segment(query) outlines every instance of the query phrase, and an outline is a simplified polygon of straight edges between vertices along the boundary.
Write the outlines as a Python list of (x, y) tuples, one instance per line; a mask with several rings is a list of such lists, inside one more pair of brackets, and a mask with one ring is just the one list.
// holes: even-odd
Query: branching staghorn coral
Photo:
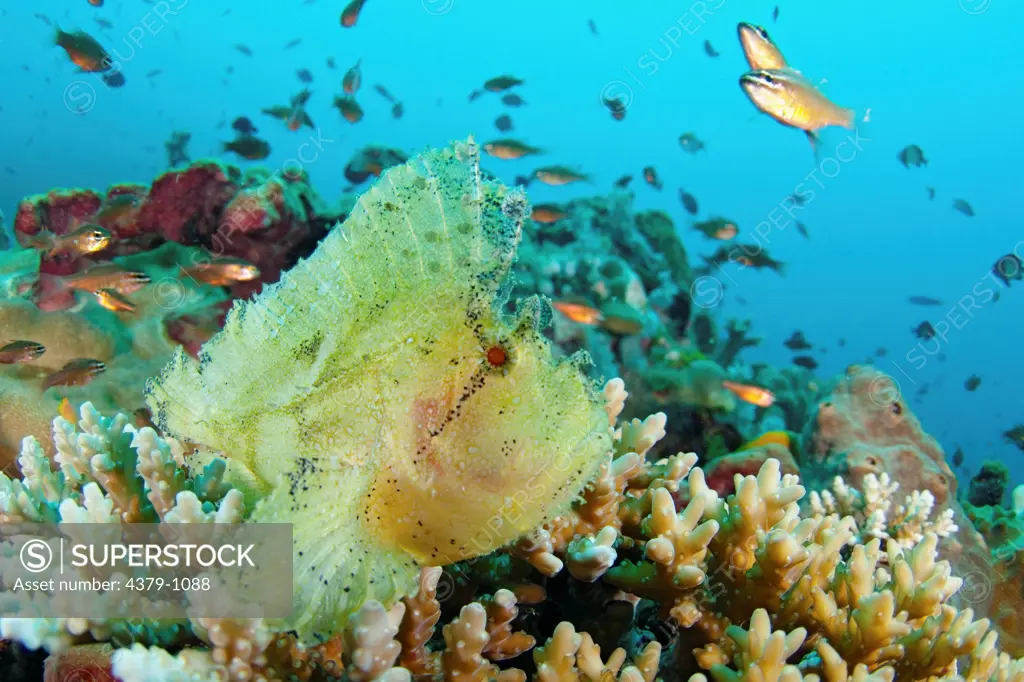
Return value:
[[(907, 506), (895, 512), (907, 534), (893, 533), (884, 549), (880, 538), (858, 543), (856, 519), (825, 512), (802, 516), (798, 503), (805, 493), (796, 476), (781, 474), (779, 461), (768, 459), (756, 476), (736, 476), (735, 493), (724, 498), (707, 486), (701, 469), (684, 466), (668, 478), (647, 477), (648, 489), (639, 492), (638, 460), (622, 450), (627, 439), (616, 437), (616, 454), (567, 517), (569, 527), (587, 528), (582, 520), (596, 508), (595, 499), (613, 507), (611, 526), (621, 531), (611, 543), (580, 535), (561, 550), (551, 523), (539, 537), (547, 537), (549, 561), (536, 561), (538, 554), (516, 550), (540, 569), (552, 567), (560, 555), (571, 565), (575, 549), (588, 558), (598, 548), (618, 562), (602, 576), (605, 582), (660, 604), (664, 613), (683, 625), (677, 645), (704, 642), (694, 650), (698, 663), (719, 680), (805, 679), (814, 680), (1024, 680), (1024, 664), (998, 652), (988, 619), (975, 620), (971, 609), (958, 610), (947, 603), (963, 583), (951, 575), (949, 562), (937, 560), (938, 536), (931, 530), (948, 528), (945, 521), (934, 527), (915, 527), (921, 538), (911, 547), (904, 547), (897, 538), (912, 537), (912, 522), (924, 496), (911, 494)], [(752, 658), (736, 659), (736, 670), (727, 665), (737, 653), (737, 625), (748, 622), (760, 608), (760, 620), (783, 631), (771, 667), (781, 678), (751, 673)], [(622, 412), (623, 387), (611, 382), (606, 389), (610, 421)], [(622, 522), (631, 515), (623, 510), (646, 498), (642, 521)], [(671, 491), (686, 486), (690, 503), (678, 511)], [(800, 667), (781, 667), (790, 654), (800, 656)], [(616, 492), (609, 497), (595, 496), (597, 490)], [(628, 479), (638, 486), (628, 495)], [(890, 495), (892, 483), (880, 481)], [(858, 495), (877, 498), (878, 491)], [(854, 545), (847, 558), (842, 549)], [(644, 443), (649, 449), (658, 438)], [(621, 474), (618, 483), (610, 472)], [(808, 656), (816, 648), (819, 656)]]
[[(185, 467), (181, 445), (172, 439), (161, 438), (151, 427), (135, 428), (123, 414), (103, 418), (89, 402), (82, 405), (77, 425), (59, 416), (53, 420), (53, 439), (57, 447), (52, 462), (34, 437), (25, 437), (19, 461), (22, 479), (11, 479), (0, 472), (0, 524), (13, 523), (238, 523), (244, 512), (241, 493), (223, 484), (224, 463), (212, 462), (200, 473), (190, 473)], [(0, 636), (13, 637), (29, 647), (56, 651), (78, 642), (117, 639), (141, 640), (165, 646), (190, 640), (188, 624), (180, 620), (130, 622), (117, 620), (70, 618), (57, 619), (0, 617)]]
[(581, 498), (569, 512), (556, 517), (542, 527), (522, 538), (510, 548), (512, 554), (527, 561), (548, 577), (557, 574), (568, 560), (573, 576), (588, 582), (596, 581), (615, 562), (616, 554), (612, 544), (621, 529), (636, 529), (650, 510), (654, 493), (659, 489), (678, 491), (678, 481), (685, 477), (696, 462), (696, 456), (680, 454), (652, 462), (644, 460), (651, 447), (665, 435), (666, 416), (662, 413), (616, 425), (628, 394), (621, 379), (614, 378), (604, 386), (605, 410), (612, 439), (612, 451), (583, 492)]
[(898, 482), (892, 481), (887, 472), (877, 476), (868, 473), (864, 478), (862, 491), (850, 486), (839, 476), (834, 479), (832, 491), (812, 491), (809, 495), (809, 507), (812, 512), (823, 516), (837, 514), (854, 518), (858, 537), (854, 541), (865, 542), (872, 538), (887, 539), (891, 538), (904, 548), (910, 548), (923, 540), (925, 533), (933, 533), (940, 537), (947, 537), (959, 529), (953, 520), (954, 511), (947, 508), (932, 520), (935, 503), (934, 496), (928, 491), (913, 491), (906, 495), (903, 504), (896, 504), (896, 494), (900, 486)]
[(25, 437), (18, 462), (23, 478), (13, 480), (0, 473), (0, 523), (31, 522), (153, 523), (159, 521), (213, 521), (235, 524), (243, 517), (242, 494), (223, 483), (224, 462), (211, 462), (202, 473), (192, 477), (185, 471), (182, 445), (173, 439), (162, 438), (150, 427), (136, 428), (123, 413), (106, 419), (88, 402), (80, 407), (80, 420), (76, 425), (59, 416), (53, 420), (53, 439), (57, 447), (53, 460), (60, 468), (55, 471), (37, 439)]
[(387, 603), (414, 592), (420, 565), (443, 565), (490, 552), (566, 510), (610, 449), (604, 412), (577, 356), (555, 363), (540, 329), (549, 314), (547, 303), (528, 299), (511, 320), (501, 312), (507, 293), (505, 282), (529, 208), (524, 195), (480, 178), (478, 146), (471, 140), (389, 169), (313, 253), (253, 300), (234, 307), (222, 332), (204, 346), (198, 365), (181, 352), (149, 389), (149, 403), (160, 427), (220, 452), (229, 459), (229, 479), (246, 483), (257, 502), (252, 521), (294, 523), (294, 619), (289, 625), (306, 641), (338, 633), (348, 615), (371, 598)]
[[(756, 476), (737, 477), (735, 493), (723, 498), (704, 484), (702, 471), (685, 457), (641, 465), (631, 446), (649, 456), (666, 424), (659, 416), (619, 426), (611, 461), (566, 517), (585, 528), (595, 509), (614, 509), (591, 544), (615, 552), (612, 568), (596, 579), (645, 592), (685, 626), (672, 636), (671, 668), (660, 672), (682, 680), (694, 670), (682, 654), (692, 646), (695, 660), (714, 680), (757, 682), (772, 679), (792, 681), (1024, 682), (1024, 663), (1000, 652), (988, 622), (947, 603), (961, 585), (946, 561), (937, 561), (937, 536), (928, 532), (916, 546), (907, 549), (890, 537), (884, 550), (878, 537), (842, 552), (856, 532), (854, 519), (831, 514), (802, 516), (798, 504), (803, 491), (795, 477), (781, 475), (778, 462), (769, 459)], [(338, 635), (310, 648), (265, 620), (197, 619), (178, 624), (178, 637), (159, 640), (124, 623), (39, 619), (30, 622), (5, 619), (0, 626), (21, 643), (60, 650), (75, 642), (114, 638), (112, 670), (118, 682), (181, 682), (196, 680), (331, 682), (342, 680), (496, 680), (522, 682), (528, 673), (508, 666), (508, 657), (528, 651), (535, 641), (516, 626), (516, 600), (505, 589), (462, 607), (459, 617), (444, 626), (444, 645), (435, 644), (441, 614), (436, 592), (440, 567), (420, 569), (417, 593), (390, 607), (370, 599), (348, 619)], [(534, 653), (535, 679), (545, 682), (654, 682), (661, 647), (654, 643), (634, 647), (633, 666), (626, 665), (626, 651), (620, 648), (604, 658), (583, 626), (563, 621)], [(47, 509), (41, 500), (82, 493), (34, 454), (25, 458), (25, 481), (5, 481), (4, 509)], [(163, 471), (162, 479), (192, 490), (195, 498), (224, 489), (224, 481), (188, 477), (165, 440), (152, 434), (152, 447), (134, 447), (138, 470)], [(57, 421), (70, 444), (123, 443), (114, 436), (131, 432), (123, 418), (104, 419), (83, 407), (84, 435)], [(626, 394), (620, 382), (608, 382), (604, 426), (616, 421)], [(127, 459), (117, 447), (106, 447), (88, 465)], [(611, 464), (629, 461), (631, 473), (616, 484)], [(687, 486), (690, 502), (679, 512), (673, 510), (680, 485)], [(121, 514), (112, 497), (101, 496), (110, 522)], [(162, 452), (168, 454), (143, 467), (139, 450)], [(75, 449), (60, 445), (70, 464)], [(160, 647), (186, 647), (174, 656)], [(565, 547), (587, 538), (577, 534)], [(574, 558), (562, 553), (571, 568)]]

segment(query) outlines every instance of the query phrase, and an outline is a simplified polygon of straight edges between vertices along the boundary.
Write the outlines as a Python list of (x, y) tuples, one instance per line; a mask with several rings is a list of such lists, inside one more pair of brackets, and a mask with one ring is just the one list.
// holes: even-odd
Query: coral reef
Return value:
[[(258, 266), (262, 275), (255, 281), (235, 283), (232, 288), (233, 296), (245, 296), (259, 288), (260, 283), (276, 281), (282, 271), (310, 252), (340, 215), (328, 208), (310, 186), (305, 171), (273, 173), (261, 168), (243, 171), (237, 167), (210, 160), (198, 161), (182, 169), (168, 171), (154, 180), (150, 186), (128, 184), (114, 185), (102, 193), (92, 190), (56, 190), (23, 199), (14, 218), (14, 233), (21, 246), (30, 246), (31, 237), (45, 231), (59, 236), (69, 233), (81, 224), (94, 223), (110, 231), (113, 243), (97, 255), (103, 258), (146, 250), (163, 241), (203, 247), (216, 256), (238, 257)], [(46, 276), (67, 275), (87, 269), (95, 259), (63, 256), (43, 259), (39, 269), (44, 290), (48, 289)]]
[[(124, 272), (143, 272), (153, 283), (126, 297), (135, 308), (129, 312), (112, 311), (101, 306), (91, 294), (83, 292), (76, 310), (41, 310), (29, 299), (17, 297), (0, 298), (0, 340), (26, 339), (42, 344), (47, 352), (30, 362), (0, 367), (0, 470), (14, 461), (21, 436), (30, 435), (49, 445), (49, 425), (63, 397), (75, 405), (90, 401), (104, 411), (142, 408), (144, 383), (168, 362), (174, 350), (183, 344), (193, 352), (219, 327), (229, 299), (223, 290), (181, 276), (181, 270), (202, 254), (198, 248), (166, 243), (152, 250), (114, 258), (110, 263)], [(84, 385), (46, 387), (43, 379), (76, 358), (90, 358), (104, 362), (106, 370)], [(32, 272), (16, 271), (9, 276), (15, 280)]]
[[(551, 520), (530, 540), (524, 539), (509, 551), (529, 560), (552, 587), (564, 566), (576, 585), (601, 584), (625, 590), (614, 603), (626, 606), (625, 628), (639, 628), (648, 603), (659, 606), (661, 636), (632, 638), (606, 656), (587, 628), (598, 623), (561, 620), (547, 627), (523, 610), (536, 608), (503, 588), (459, 604), (449, 587), (440, 595), (441, 567), (420, 568), (414, 592), (389, 608), (372, 599), (360, 605), (332, 639), (307, 647), (261, 620), (195, 619), (175, 624), (2, 618), (0, 631), (32, 648), (43, 647), (54, 653), (47, 665), (55, 670), (105, 669), (122, 682), (156, 682), (191, 679), (402, 680), (418, 679), (523, 681), (532, 674), (533, 680), (644, 680), (763, 679), (823, 680), (995, 681), (1024, 679), (1024, 661), (1000, 652), (989, 622), (947, 604), (964, 583), (936, 556), (938, 537), (927, 530), (912, 549), (892, 537), (884, 545), (854, 518), (822, 510), (802, 514), (796, 505), (805, 492), (794, 476), (781, 476), (778, 463), (768, 459), (756, 476), (740, 477), (736, 492), (723, 498), (707, 487), (692, 454), (642, 463), (664, 434), (664, 417), (618, 423), (626, 395), (622, 383), (614, 380), (605, 387), (605, 420), (614, 426), (613, 453), (569, 513)], [(24, 481), (2, 479), (0, 506), (7, 518), (102, 509), (121, 517), (142, 509), (167, 523), (175, 521), (169, 503), (217, 490), (222, 513), (239, 494), (218, 479), (185, 477), (180, 447), (147, 429), (134, 430), (123, 415), (104, 420), (90, 407), (82, 407), (81, 433), (59, 417), (54, 428), (63, 435), (54, 472), (34, 441), (27, 439), (21, 462)], [(680, 510), (671, 493), (682, 485), (690, 489), (690, 502)], [(135, 461), (135, 479), (113, 464)], [(452, 614), (436, 638), (444, 609)], [(90, 645), (89, 641), (115, 641), (115, 647)]]
[[(66, 397), (76, 406), (88, 400), (104, 411), (141, 408), (145, 379), (158, 373), (179, 345), (192, 354), (220, 328), (231, 299), (250, 295), (310, 252), (338, 215), (325, 207), (302, 172), (271, 175), (261, 168), (242, 172), (237, 167), (205, 160), (161, 175), (149, 186), (116, 184), (102, 193), (91, 190), (56, 190), (22, 200), (14, 221), (15, 236), (25, 248), (0, 254), (0, 344), (23, 339), (41, 343), (47, 350), (40, 358), (24, 364), (0, 367), (0, 470), (12, 464), (22, 435), (30, 434), (45, 442), (60, 399)], [(111, 232), (110, 245), (94, 253), (50, 255), (36, 248), (35, 239), (45, 234), (66, 235), (80, 225), (93, 223)], [(212, 286), (191, 275), (194, 268), (211, 262), (211, 257), (236, 257), (259, 267), (259, 277)], [(79, 357), (103, 362), (107, 369), (86, 385), (43, 388), (43, 378)], [(129, 310), (109, 310), (92, 292), (108, 286), (122, 292)], [(128, 277), (139, 277), (139, 288), (120, 290)]]

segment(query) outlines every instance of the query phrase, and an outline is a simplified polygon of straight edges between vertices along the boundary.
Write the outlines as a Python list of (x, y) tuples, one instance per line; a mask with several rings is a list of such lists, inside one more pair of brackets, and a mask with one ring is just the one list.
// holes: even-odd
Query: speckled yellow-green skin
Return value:
[[(307, 639), (336, 633), (348, 615), (371, 597), (387, 603), (414, 591), (419, 564), (442, 565), (490, 552), (565, 510), (611, 450), (606, 418), (596, 391), (580, 369), (581, 357), (555, 363), (539, 330), (549, 313), (547, 303), (534, 299), (521, 303), (514, 319), (500, 313), (522, 221), (529, 211), (524, 195), (480, 179), (477, 146), (470, 140), (391, 169), (360, 200), (349, 218), (331, 232), (314, 254), (250, 303), (235, 304), (223, 331), (205, 346), (198, 365), (181, 353), (150, 387), (149, 402), (158, 423), (173, 434), (221, 451), (257, 485), (270, 490), (253, 511), (254, 521), (294, 523), (295, 611), (291, 626)], [(489, 349), (502, 348), (508, 360), (497, 367), (488, 360)]]

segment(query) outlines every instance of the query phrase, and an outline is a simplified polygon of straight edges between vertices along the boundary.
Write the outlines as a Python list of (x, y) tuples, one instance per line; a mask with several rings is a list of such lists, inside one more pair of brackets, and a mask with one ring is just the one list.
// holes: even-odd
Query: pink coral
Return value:
[(837, 473), (842, 474), (849, 484), (860, 487), (866, 474), (886, 472), (906, 490), (930, 490), (940, 507), (955, 497), (956, 477), (946, 463), (944, 454), (938, 442), (925, 431), (901, 395), (899, 385), (889, 376), (871, 367), (857, 365), (849, 367), (828, 398), (819, 403), (817, 412), (804, 428), (804, 459), (801, 463), (801, 476), (815, 478), (814, 473), (823, 474), (826, 484)]

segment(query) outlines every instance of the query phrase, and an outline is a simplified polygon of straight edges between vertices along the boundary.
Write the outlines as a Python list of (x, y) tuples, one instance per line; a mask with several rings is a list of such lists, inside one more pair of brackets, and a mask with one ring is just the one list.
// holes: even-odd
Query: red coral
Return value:
[(771, 457), (780, 461), (782, 474), (798, 474), (799, 470), (793, 456), (787, 448), (777, 443), (769, 443), (762, 446), (732, 453), (715, 459), (702, 467), (708, 486), (723, 497), (733, 493), (735, 489), (734, 478), (736, 474), (743, 476), (758, 474), (763, 463)]
[(81, 189), (63, 190), (57, 189), (44, 194), (31, 196), (21, 201), (14, 219), (14, 228), (16, 236), (23, 245), (27, 243), (24, 237), (34, 235), (45, 229), (57, 235), (66, 234), (82, 224), (90, 221), (99, 208), (102, 202), (100, 195), (94, 191)]
[(165, 173), (154, 181), (146, 199), (138, 214), (136, 229), (138, 233), (158, 233), (165, 239), (185, 244), (201, 243), (201, 237), (212, 233), (216, 227), (218, 215), (238, 191), (237, 179), (240, 175), (237, 169), (231, 169), (214, 162), (198, 162), (186, 168)]

